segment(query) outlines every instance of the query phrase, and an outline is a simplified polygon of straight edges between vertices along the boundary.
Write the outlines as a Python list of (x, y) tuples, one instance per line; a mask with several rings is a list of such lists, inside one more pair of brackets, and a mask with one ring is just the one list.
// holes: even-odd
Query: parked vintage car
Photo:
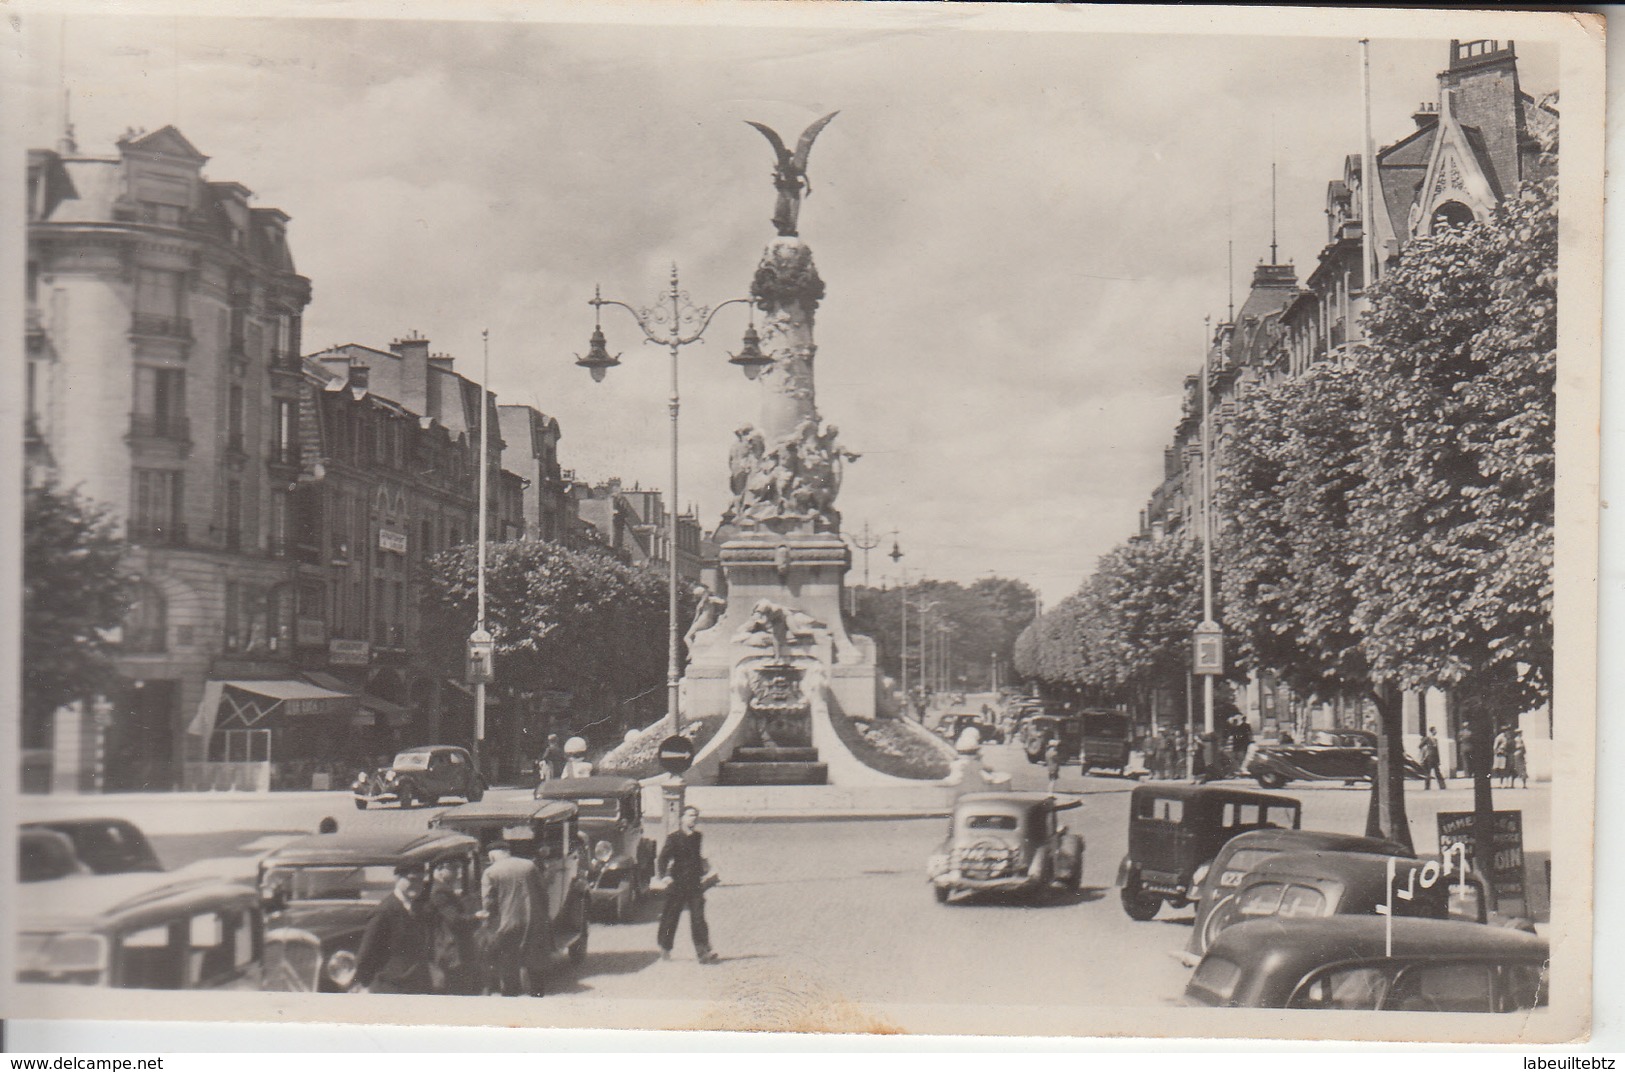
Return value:
[(164, 869), (149, 840), (135, 824), (120, 818), (95, 817), (83, 818), (39, 820), (21, 824), (20, 831), (49, 830), (64, 836), (72, 843), (74, 856), (94, 874), (116, 874), (134, 872), (158, 872)]
[(578, 825), (591, 846), (587, 878), (592, 904), (617, 923), (632, 919), (638, 905), (648, 893), (656, 868), (656, 844), (644, 835), (642, 816), (642, 787), (635, 779), (595, 775), (595, 777), (545, 780), (535, 788), (534, 797), (539, 800), (567, 800), (578, 806)]
[(506, 841), (515, 856), (531, 860), (541, 873), (548, 900), (548, 926), (545, 944), (539, 947), (531, 971), (545, 971), (552, 956), (567, 956), (571, 964), (580, 964), (587, 954), (590, 924), (589, 851), (586, 838), (578, 826), (579, 807), (568, 800), (519, 800), (510, 802), (484, 801), (453, 807), (431, 819), (431, 828), (453, 831), (473, 837), (483, 849), (498, 840)]
[(1137, 785), (1131, 793), (1127, 854), (1120, 865), (1117, 881), (1125, 913), (1137, 920), (1152, 920), (1165, 900), (1176, 908), (1184, 907), (1198, 895), (1197, 872), (1211, 863), (1225, 843), (1238, 834), (1252, 830), (1272, 828), (1297, 829), (1301, 826), (1301, 803), (1285, 796), (1214, 786), (1194, 786), (1166, 781)]
[[(1250, 745), (1241, 763), (1242, 773), (1255, 778), (1260, 786), (1267, 789), (1278, 789), (1292, 781), (1369, 781), (1374, 778), (1377, 765), (1377, 735), (1362, 730), (1340, 729), (1312, 731), (1305, 742), (1288, 744), (1256, 742)], [(1406, 757), (1406, 776), (1420, 778), (1422, 773), (1413, 759)]]
[(1326, 851), (1282, 853), (1261, 862), (1247, 875), (1228, 904), (1220, 907), (1209, 918), (1210, 942), (1228, 926), (1270, 916), (1293, 918), (1386, 914), (1391, 904), (1393, 915), (1483, 923), (1490, 922), (1482, 881), (1474, 875), (1444, 876), (1435, 861), (1389, 855)]
[(1035, 764), (1043, 762), (1047, 744), (1051, 739), (1057, 742), (1062, 763), (1077, 762), (1082, 745), (1083, 728), (1081, 720), (1077, 715), (1048, 713), (1032, 715), (1023, 722), (1021, 733), (1021, 743), (1028, 761)]
[(471, 802), (482, 800), (486, 786), (466, 750), (458, 746), (432, 745), (407, 749), (397, 754), (390, 765), (371, 773), (359, 772), (352, 787), (355, 806), (363, 811), (372, 804), (396, 802), (402, 807), (437, 804), (444, 796), (460, 797)]
[(1035, 892), (1059, 889), (1077, 891), (1081, 885), (1085, 844), (1083, 838), (1057, 823), (1056, 814), (1081, 805), (1076, 799), (1064, 803), (1047, 794), (1031, 792), (987, 792), (965, 794), (958, 799), (951, 817), (948, 836), (927, 862), (927, 875), (938, 901), (945, 903), (954, 895), (982, 892)]
[(1092, 769), (1114, 769), (1120, 774), (1128, 774), (1134, 734), (1132, 721), (1128, 715), (1112, 711), (1085, 711), (1079, 715), (1080, 737), (1078, 760), (1084, 773)]
[(477, 890), (479, 870), (478, 843), (474, 838), (445, 831), (385, 832), (317, 834), (297, 838), (265, 856), (259, 864), (258, 885), (270, 928), (265, 941), (263, 988), (278, 991), (346, 991), (354, 981), (360, 940), (378, 904), (395, 890), (395, 867), (405, 864), (429, 869), (446, 860), (460, 868), (462, 880)]
[[(1186, 1005), (1334, 1010), (1515, 1013), (1547, 1006), (1549, 945), (1543, 939), (1518, 931), (1450, 920), (1354, 916), (1311, 919), (1270, 918), (1239, 924), (1223, 931), (1197, 967), (1185, 991)], [(1392, 927), (1392, 954), (1388, 954), (1389, 923)]]
[(1237, 834), (1224, 844), (1209, 866), (1199, 869), (1194, 879), (1198, 891), (1193, 898), (1197, 905), (1195, 921), (1186, 950), (1187, 963), (1193, 966), (1211, 943), (1211, 933), (1229, 921), (1237, 891), (1253, 869), (1281, 853), (1324, 852), (1364, 853), (1379, 856), (1414, 857), (1415, 853), (1395, 841), (1332, 832), (1286, 829), (1264, 829)]
[(18, 832), (18, 881), (28, 883), (53, 880), (70, 876), (93, 873), (76, 857), (72, 841), (65, 835), (49, 829), (25, 827)]
[(143, 989), (256, 988), (264, 932), (258, 895), (252, 886), (206, 877), (177, 878), (174, 874), (146, 871), (105, 875), (81, 874), (19, 887), (15, 895), (18, 940), (17, 979), (19, 983), (55, 983)]

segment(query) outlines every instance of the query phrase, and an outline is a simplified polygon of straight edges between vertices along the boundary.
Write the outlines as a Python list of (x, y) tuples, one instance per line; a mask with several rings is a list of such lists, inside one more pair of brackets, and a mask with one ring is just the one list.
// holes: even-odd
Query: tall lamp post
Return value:
[(486, 728), (487, 704), (486, 688), (494, 679), (494, 640), (487, 627), (486, 582), (489, 446), (488, 412), (489, 408), (489, 332), (482, 329), (482, 366), (480, 400), (478, 509), (477, 530), (477, 602), (475, 626), (468, 641), (466, 678), (474, 685), (475, 726), (471, 759), (476, 775), (484, 776), (482, 751)]
[(901, 635), (899, 651), (901, 686), (903, 701), (903, 712), (905, 719), (910, 713), (910, 698), (908, 682), (908, 652), (907, 629), (908, 587), (906, 569), (900, 568), (900, 561), (904, 554), (901, 550), (894, 529), (894, 543), (889, 555), (895, 566), (899, 566), (901, 573)]
[[(682, 726), (679, 704), (680, 671), (679, 656), (679, 577), (677, 547), (679, 508), (678, 480), (679, 350), (701, 340), (717, 312), (730, 304), (753, 304), (750, 298), (728, 299), (714, 307), (696, 306), (680, 286), (678, 268), (673, 263), (668, 290), (648, 307), (635, 307), (623, 301), (602, 298), (598, 287), (589, 303), (595, 310), (595, 327), (586, 356), (577, 355), (576, 364), (589, 370), (595, 382), (601, 382), (607, 370), (620, 364), (620, 355), (609, 354), (601, 325), (602, 306), (617, 306), (629, 312), (649, 343), (669, 348), (670, 355), (670, 395), (668, 404), (670, 427), (669, 529), (668, 544), (669, 570), (667, 709), (671, 735), (681, 734)], [(741, 368), (748, 378), (754, 379), (773, 359), (762, 353), (752, 317), (740, 353), (729, 356), (729, 362)]]
[(1203, 727), (1207, 738), (1204, 758), (1210, 777), (1219, 750), (1215, 738), (1214, 679), (1223, 672), (1223, 633), (1213, 616), (1212, 541), (1213, 535), (1212, 510), (1213, 506), (1210, 387), (1211, 339), (1209, 322), (1205, 320), (1201, 392), (1201, 525), (1203, 621), (1195, 631), (1193, 641), (1194, 671), (1203, 680)]

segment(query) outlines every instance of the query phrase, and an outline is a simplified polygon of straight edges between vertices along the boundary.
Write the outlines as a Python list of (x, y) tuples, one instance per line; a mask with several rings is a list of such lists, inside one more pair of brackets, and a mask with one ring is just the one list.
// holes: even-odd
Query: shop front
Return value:
[(317, 771), (328, 772), (334, 757), (348, 754), (353, 721), (362, 714), (356, 696), (298, 679), (209, 681), (188, 732), (201, 745), (195, 752), (204, 758), (186, 762), (183, 785), (188, 790), (228, 790), (264, 792), (274, 789), (310, 789)]

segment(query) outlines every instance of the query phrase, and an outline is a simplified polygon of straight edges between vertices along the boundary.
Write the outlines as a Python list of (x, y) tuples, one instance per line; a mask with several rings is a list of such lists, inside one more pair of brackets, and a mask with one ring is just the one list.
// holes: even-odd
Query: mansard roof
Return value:
[(118, 139), (117, 144), (123, 151), (163, 156), (195, 163), (200, 166), (210, 158), (202, 153), (172, 125), (167, 125), (149, 134), (127, 134)]

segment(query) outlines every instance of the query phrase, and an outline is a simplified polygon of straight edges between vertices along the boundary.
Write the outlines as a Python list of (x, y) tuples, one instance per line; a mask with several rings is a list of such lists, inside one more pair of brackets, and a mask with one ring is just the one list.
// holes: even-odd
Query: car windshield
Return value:
[(428, 768), (431, 754), (426, 752), (402, 752), (395, 757), (392, 764), (393, 768), (399, 770), (423, 770)]
[(1241, 877), (1265, 860), (1276, 854), (1276, 850), (1264, 849), (1240, 849), (1233, 854), (1224, 866), (1222, 877), (1236, 876), (1230, 884), (1238, 884)]
[(375, 902), (381, 900), (395, 888), (394, 866), (385, 864), (361, 866), (317, 866), (290, 868), (273, 868), (262, 878), (261, 887), (268, 892), (280, 890), (283, 899), (288, 902), (323, 900), (338, 900)]
[(1018, 829), (1019, 823), (1017, 817), (1007, 814), (972, 814), (964, 817), (963, 824), (966, 829), (977, 830), (1003, 830), (1012, 831)]
[(1323, 731), (1318, 731), (1311, 734), (1307, 743), (1312, 746), (1323, 747), (1335, 747), (1342, 745), (1342, 740), (1334, 733)]
[(585, 818), (614, 818), (618, 816), (618, 802), (615, 798), (587, 797), (585, 798), (571, 798), (578, 807), (580, 817)]
[(60, 830), (72, 841), (76, 857), (96, 874), (110, 874), (140, 871), (157, 871), (163, 870), (145, 836), (132, 825), (122, 822), (73, 824)]

